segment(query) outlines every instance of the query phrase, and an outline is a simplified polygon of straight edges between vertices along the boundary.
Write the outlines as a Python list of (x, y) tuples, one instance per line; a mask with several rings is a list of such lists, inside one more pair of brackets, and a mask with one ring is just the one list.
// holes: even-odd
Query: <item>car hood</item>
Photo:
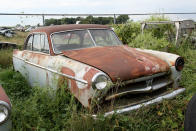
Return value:
[(117, 80), (124, 81), (136, 78), (143, 76), (151, 75), (157, 73), (169, 71), (169, 65), (164, 61), (150, 54), (139, 51), (134, 48), (131, 48), (127, 46), (109, 46), (105, 47), (99, 47), (87, 48), (78, 50), (62, 51), (65, 56), (70, 58), (76, 60), (94, 67), (106, 73), (110, 77), (113, 82), (116, 82)]

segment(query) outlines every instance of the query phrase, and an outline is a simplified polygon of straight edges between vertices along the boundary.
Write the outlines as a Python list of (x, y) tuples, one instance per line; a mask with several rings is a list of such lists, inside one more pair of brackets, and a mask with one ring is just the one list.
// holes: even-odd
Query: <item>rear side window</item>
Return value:
[(26, 48), (27, 50), (31, 50), (40, 52), (49, 53), (49, 45), (47, 37), (45, 34), (35, 34), (31, 36), (30, 36), (27, 43)]
[(41, 52), (48, 53), (49, 53), (49, 45), (48, 40), (46, 35), (41, 34), (40, 36), (40, 40)]
[(33, 51), (41, 51), (41, 46), (40, 44), (41, 40), (41, 36), (40, 38), (41, 35), (40, 34), (36, 34), (35, 36), (34, 34), (33, 45)]
[(31, 35), (28, 40), (26, 47), (27, 50), (32, 50), (33, 37), (33, 35)]

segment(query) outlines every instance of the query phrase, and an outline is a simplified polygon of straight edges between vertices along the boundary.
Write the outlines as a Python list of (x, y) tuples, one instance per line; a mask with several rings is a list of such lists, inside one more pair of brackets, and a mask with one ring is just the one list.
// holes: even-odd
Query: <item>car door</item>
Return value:
[(25, 60), (26, 76), (31, 86), (39, 86), (43, 87), (48, 85), (49, 83), (48, 72), (46, 69), (48, 64), (48, 60), (50, 59), (49, 45), (48, 42), (47, 35), (40, 33), (36, 33), (29, 37), (26, 47), (26, 49), (23, 54), (23, 59)]

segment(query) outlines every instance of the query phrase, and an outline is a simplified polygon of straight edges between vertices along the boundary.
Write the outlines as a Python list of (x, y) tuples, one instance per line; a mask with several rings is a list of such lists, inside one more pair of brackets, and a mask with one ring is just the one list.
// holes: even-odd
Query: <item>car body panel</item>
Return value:
[(75, 50), (65, 51), (62, 53), (66, 56), (70, 58), (84, 63), (95, 67), (101, 70), (107, 74), (109, 75), (113, 82), (114, 82), (118, 81), (116, 80), (125, 81), (143, 76), (151, 75), (156, 73), (165, 72), (169, 71), (169, 66), (165, 61), (161, 60), (155, 56), (146, 53), (140, 52), (133, 48), (131, 48), (127, 46), (110, 46), (108, 47), (100, 47), (88, 48), (79, 50)]
[(158, 51), (152, 50), (142, 49), (136, 48), (137, 51), (138, 49), (138, 51), (147, 53), (159, 58), (160, 59), (164, 61), (169, 64), (170, 68), (172, 66), (175, 66), (175, 62), (178, 57), (181, 57), (178, 55), (165, 52)]
[(13, 57), (13, 62), (15, 70), (19, 71), (27, 78), (31, 85), (32, 86), (51, 87), (55, 89), (58, 87), (58, 84), (62, 84), (60, 83), (66, 81), (70, 90), (75, 96), (85, 107), (89, 106), (89, 100), (92, 96), (94, 92), (90, 87), (91, 87), (91, 82), (88, 81), (97, 73), (101, 71), (90, 66), (65, 57), (60, 55), (56, 56), (51, 56), (47, 54), (36, 52), (29, 51), (25, 50), (25, 51), (14, 50)]

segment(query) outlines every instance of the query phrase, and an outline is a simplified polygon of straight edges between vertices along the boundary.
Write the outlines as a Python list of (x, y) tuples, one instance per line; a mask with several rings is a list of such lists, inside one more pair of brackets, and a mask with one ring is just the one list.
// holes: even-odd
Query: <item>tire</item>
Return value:
[(196, 131), (196, 93), (191, 99), (188, 104), (185, 118), (184, 126), (184, 130), (187, 131)]

